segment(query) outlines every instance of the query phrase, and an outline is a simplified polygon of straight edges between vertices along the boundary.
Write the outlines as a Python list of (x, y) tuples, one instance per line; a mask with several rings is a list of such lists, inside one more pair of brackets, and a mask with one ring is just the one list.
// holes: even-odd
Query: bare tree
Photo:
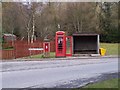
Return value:
[[(28, 9), (22, 3), (20, 7), (20, 11), (22, 15), (22, 18), (24, 22), (24, 24), (27, 31), (27, 40), (28, 40), (28, 45), (30, 43), (30, 33), (31, 33), (31, 30), (32, 28), (31, 28), (31, 21), (32, 21), (32, 17), (31, 18), (30, 11), (26, 11), (29, 10), (30, 5), (29, 2), (26, 3), (28, 5), (27, 7), (28, 7)], [(26, 10), (27, 9), (27, 10)]]
[(37, 3), (33, 2), (35, 3), (31, 2), (32, 3), (28, 2), (24, 5), (22, 3), (20, 9), (23, 16), (23, 19), (25, 23), (25, 28), (27, 29), (28, 43), (31, 43), (29, 42), (33, 43), (35, 36), (35, 22), (36, 12), (40, 12), (38, 11), (38, 7), (42, 7), (40, 5), (42, 4)]

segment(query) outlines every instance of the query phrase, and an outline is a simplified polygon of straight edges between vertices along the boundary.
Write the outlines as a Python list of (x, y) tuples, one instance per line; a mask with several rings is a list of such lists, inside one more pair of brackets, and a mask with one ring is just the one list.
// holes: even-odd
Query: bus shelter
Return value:
[(99, 54), (99, 35), (97, 34), (83, 34), (75, 33), (77, 34), (73, 34), (73, 54)]

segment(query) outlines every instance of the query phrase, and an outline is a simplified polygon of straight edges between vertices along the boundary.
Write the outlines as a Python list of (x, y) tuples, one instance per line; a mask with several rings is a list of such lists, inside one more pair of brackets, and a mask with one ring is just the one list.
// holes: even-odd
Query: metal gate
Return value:
[(72, 36), (66, 36), (66, 56), (72, 56)]

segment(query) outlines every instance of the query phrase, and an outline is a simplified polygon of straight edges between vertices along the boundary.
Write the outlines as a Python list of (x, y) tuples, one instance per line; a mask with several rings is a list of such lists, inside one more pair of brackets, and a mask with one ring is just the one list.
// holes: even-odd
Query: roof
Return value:
[(4, 34), (4, 36), (12, 36), (17, 37), (13, 34)]
[(95, 34), (91, 34), (89, 33), (90, 34), (79, 33), (74, 33), (73, 36), (96, 36), (100, 34), (96, 34), (94, 33)]

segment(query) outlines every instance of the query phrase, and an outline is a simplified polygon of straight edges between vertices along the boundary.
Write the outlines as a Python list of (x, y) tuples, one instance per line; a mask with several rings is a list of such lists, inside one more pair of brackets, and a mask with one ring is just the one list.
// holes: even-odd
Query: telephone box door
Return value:
[(66, 36), (66, 56), (72, 56), (72, 37), (70, 36)]

